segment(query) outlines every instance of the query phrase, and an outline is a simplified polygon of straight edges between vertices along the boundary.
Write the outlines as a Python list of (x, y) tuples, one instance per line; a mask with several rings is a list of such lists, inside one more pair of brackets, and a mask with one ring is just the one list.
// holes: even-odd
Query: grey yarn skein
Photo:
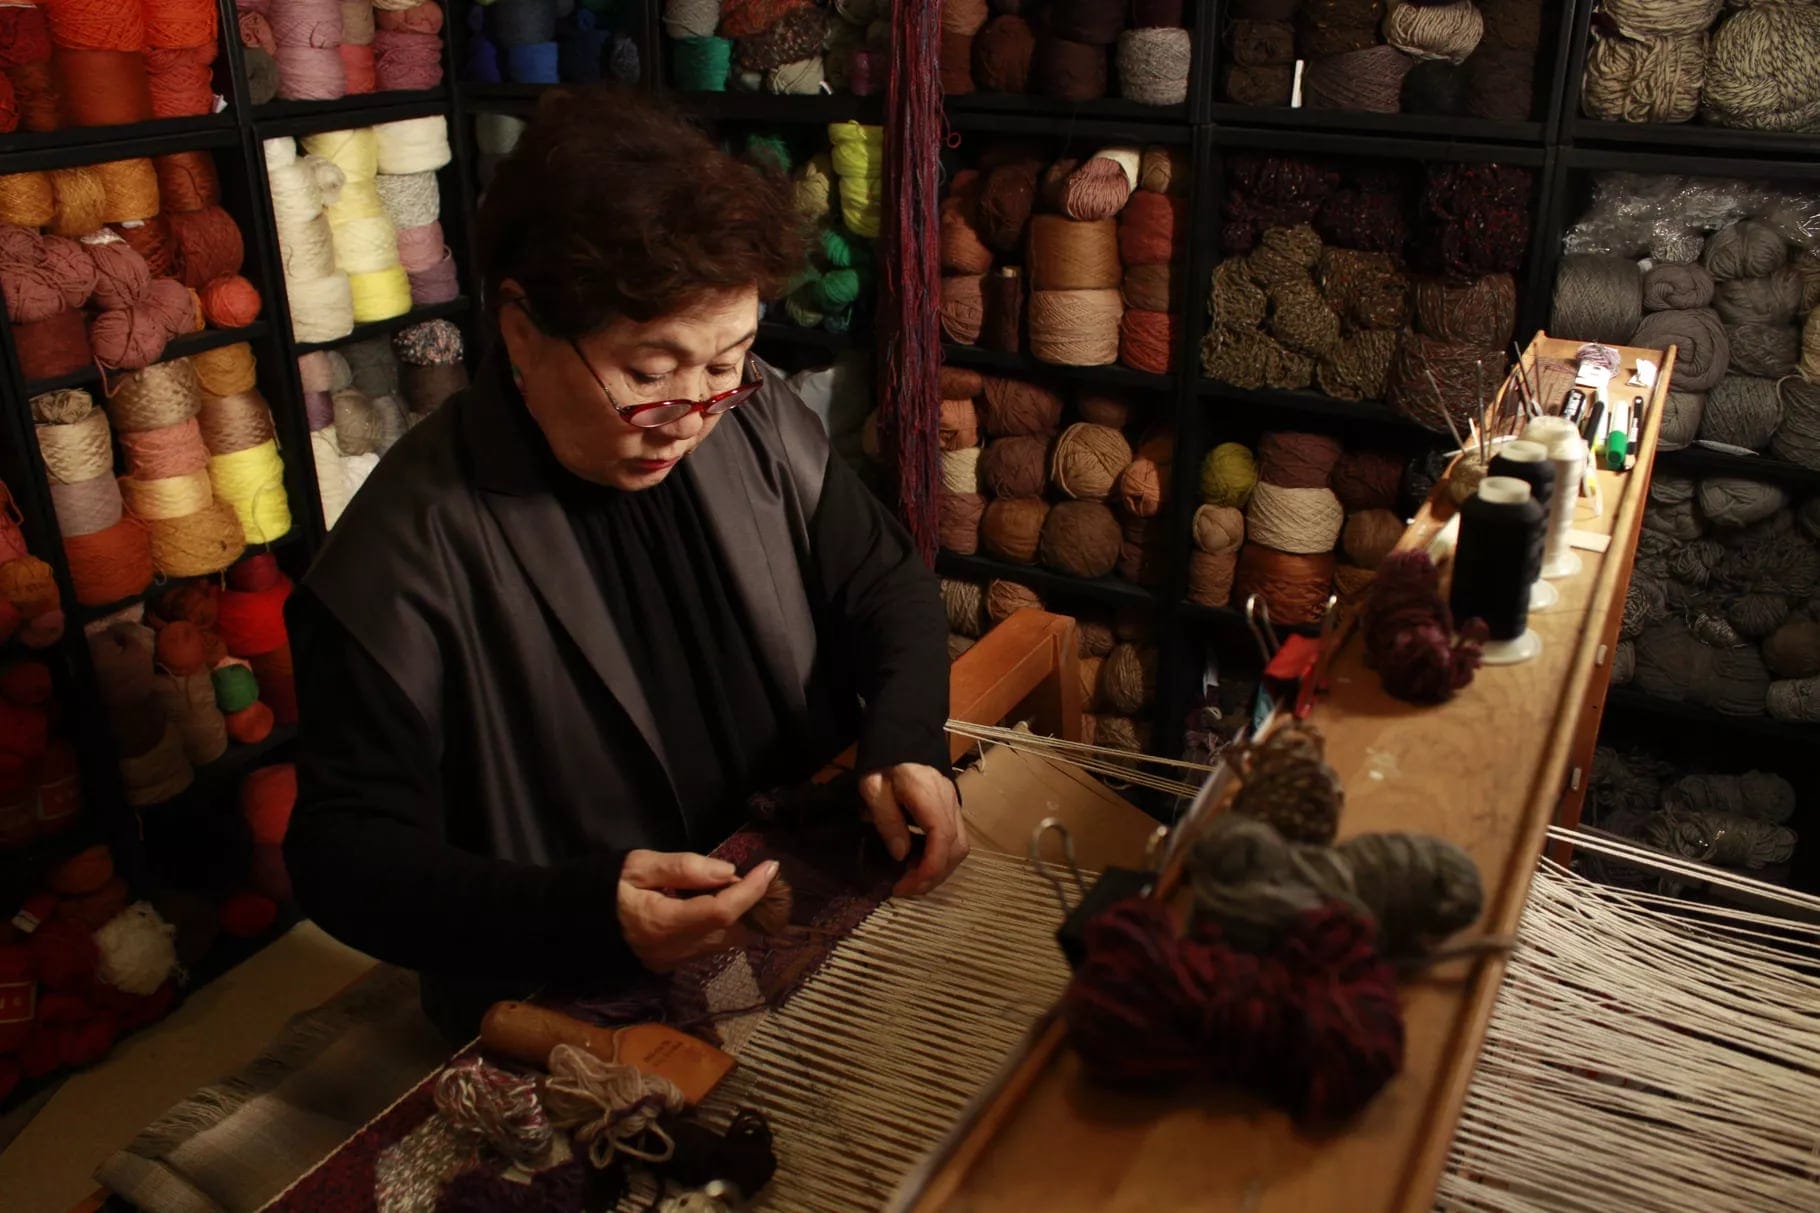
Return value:
[(1792, 325), (1801, 309), (1803, 293), (1801, 274), (1793, 265), (1783, 265), (1767, 276), (1731, 279), (1717, 285), (1712, 294), (1713, 307), (1727, 324)]
[(1712, 303), (1715, 293), (1715, 283), (1709, 271), (1699, 263), (1679, 262), (1660, 262), (1644, 274), (1642, 292), (1642, 304), (1646, 311), (1705, 307)]
[(1634, 259), (1612, 254), (1569, 254), (1562, 259), (1554, 290), (1553, 307), (1549, 328), (1551, 333), (1567, 340), (1620, 344), (1629, 341), (1642, 319), (1642, 274)]
[(1706, 393), (1673, 389), (1667, 394), (1658, 440), (1659, 450), (1683, 450), (1697, 439), (1706, 406)]
[(1794, 325), (1754, 324), (1726, 325), (1725, 330), (1731, 353), (1731, 369), (1739, 373), (1775, 379), (1794, 370), (1801, 354), (1801, 333)]
[(1644, 317), (1627, 339), (1630, 345), (1662, 350), (1673, 344), (1679, 349), (1671, 386), (1676, 390), (1688, 392), (1710, 391), (1726, 377), (1732, 361), (1731, 343), (1718, 314), (1712, 308), (1688, 308), (1653, 312)]
[(1798, 377), (1789, 377), (1780, 381), (1776, 387), (1782, 408), (1781, 423), (1771, 439), (1771, 452), (1778, 458), (1815, 470), (1820, 470), (1820, 386)]
[(1755, 450), (1765, 450), (1781, 421), (1782, 408), (1775, 381), (1759, 377), (1729, 374), (1709, 391), (1700, 433), (1702, 439)]
[(1772, 225), (1753, 219), (1743, 219), (1729, 225), (1708, 237), (1703, 254), (1703, 263), (1716, 280), (1768, 276), (1788, 261), (1788, 246)]

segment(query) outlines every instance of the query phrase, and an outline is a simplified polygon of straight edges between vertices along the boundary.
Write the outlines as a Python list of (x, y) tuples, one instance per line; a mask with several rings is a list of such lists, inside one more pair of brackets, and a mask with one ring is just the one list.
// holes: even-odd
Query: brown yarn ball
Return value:
[(1317, 358), (1329, 353), (1339, 344), (1341, 333), (1340, 317), (1330, 308), (1310, 277), (1304, 275), (1300, 280), (1274, 283), (1269, 289), (1270, 313), (1268, 322), (1269, 334), (1288, 350)]
[(980, 465), (980, 477), (987, 491), (994, 497), (1041, 497), (1047, 483), (1049, 463), (1048, 441), (1045, 437), (1018, 435), (995, 439), (986, 446)]
[(940, 323), (945, 338), (960, 344), (976, 344), (979, 338), (984, 319), (982, 275), (944, 275), (941, 280)]
[(1124, 397), (1100, 392), (1085, 392), (1077, 400), (1077, 412), (1083, 421), (1116, 429), (1122, 429), (1130, 424), (1135, 414), (1134, 405)]
[(1236, 105), (1267, 107), (1287, 106), (1293, 98), (1295, 74), (1294, 64), (1252, 66), (1229, 65), (1222, 67), (1221, 92), (1226, 100)]
[(1359, 49), (1308, 60), (1303, 69), (1303, 100), (1307, 108), (1390, 114), (1402, 112), (1402, 82), (1418, 61), (1403, 51), (1389, 45), (1371, 45)]
[(1236, 550), (1216, 554), (1198, 550), (1189, 554), (1186, 597), (1192, 602), (1207, 607), (1224, 607), (1230, 603), (1238, 556)]
[(1009, 255), (1017, 253), (1023, 241), (1024, 231), (1035, 202), (1038, 176), (1043, 165), (1027, 161), (1015, 161), (994, 167), (985, 177), (979, 196), (976, 224), (981, 239), (996, 252)]
[(1463, 433), (1476, 414), (1476, 384), (1483, 383), (1488, 392), (1500, 381), (1507, 367), (1507, 356), (1502, 350), (1442, 340), (1411, 332), (1400, 334), (1387, 382), (1387, 402), (1397, 414), (1438, 434), (1451, 433), (1444, 417), (1450, 412)]
[(1083, 422), (1069, 426), (1057, 441), (1051, 460), (1050, 472), (1052, 484), (1060, 492), (1076, 500), (1101, 502), (1110, 495), (1120, 475), (1132, 460), (1132, 451), (1123, 434), (1112, 428)]
[(1155, 700), (1157, 675), (1157, 651), (1153, 648), (1130, 643), (1121, 643), (1114, 646), (1105, 659), (1101, 672), (1099, 701), (1112, 711), (1124, 715), (1137, 715)]
[(940, 37), (938, 67), (940, 85), (942, 93), (950, 96), (971, 94), (976, 89), (972, 71), (974, 38), (969, 35), (945, 31)]
[(982, 521), (986, 508), (986, 499), (978, 493), (949, 493), (945, 491), (939, 496), (938, 540), (941, 547), (958, 555), (974, 555), (978, 550)]
[(1061, 215), (1032, 215), (1028, 231), (1030, 284), (1034, 290), (1095, 290), (1120, 286), (1122, 274), (1118, 245), (1118, 223), (1111, 218), (1088, 221), (1075, 220)]
[(987, 554), (1012, 564), (1029, 565), (1036, 562), (1046, 518), (1050, 510), (1050, 503), (1040, 498), (1000, 498), (992, 501), (986, 506), (980, 527), (980, 542)]
[(1128, 265), (1124, 268), (1121, 290), (1127, 308), (1158, 312), (1170, 312), (1176, 305), (1176, 267), (1170, 262), (1137, 266)]
[(1307, 555), (1282, 553), (1250, 541), (1240, 551), (1234, 582), (1234, 595), (1239, 602), (1256, 593), (1267, 606), (1273, 625), (1292, 626), (1319, 622), (1331, 592), (1336, 559), (1332, 552)]
[(1730, 370), (1739, 373), (1775, 378), (1792, 373), (1801, 355), (1801, 331), (1793, 325), (1759, 324), (1726, 324), (1725, 330), (1730, 352)]
[(1020, 267), (1006, 266), (986, 275), (982, 281), (984, 319), (980, 343), (986, 348), (1017, 354), (1022, 348), (1022, 326), (1024, 311), (1024, 280)]
[(942, 451), (951, 451), (979, 446), (979, 420), (974, 402), (970, 399), (942, 399), (939, 423), (939, 438)]
[(1335, 466), (1329, 484), (1347, 511), (1387, 510), (1395, 508), (1400, 494), (1405, 460), (1396, 455), (1380, 451), (1357, 449), (1345, 452)]
[(1820, 622), (1801, 619), (1782, 623), (1762, 644), (1762, 653), (1765, 664), (1776, 677), (1786, 679), (1820, 676)]
[(1186, 149), (1167, 145), (1153, 145), (1142, 148), (1137, 188), (1157, 193), (1186, 196), (1191, 184), (1191, 163)]
[(966, 367), (942, 366), (938, 374), (938, 391), (943, 400), (979, 397), (984, 388), (984, 379), (980, 372)]
[(1482, 44), (1463, 66), (1466, 76), (1466, 112), (1469, 116), (1495, 121), (1525, 121), (1535, 116), (1534, 90), (1536, 78), (1536, 53), (1532, 50), (1511, 50)]
[(985, 597), (986, 612), (991, 624), (1000, 623), (1020, 610), (1028, 609), (1043, 610), (1045, 605), (1039, 595), (1028, 587), (1018, 583), (1001, 579), (992, 581), (987, 586)]
[(1110, 574), (1117, 565), (1122, 534), (1118, 521), (1109, 508), (1097, 501), (1065, 501), (1048, 510), (1042, 525), (1039, 546), (1039, 559), (1044, 566), (1066, 575), (1090, 579)]
[(1401, 518), (1387, 509), (1368, 509), (1351, 514), (1347, 519), (1342, 535), (1341, 548), (1348, 562), (1363, 569), (1374, 570), (1395, 547), (1406, 529)]
[(1242, 66), (1262, 66), (1294, 63), (1295, 57), (1295, 34), (1293, 25), (1287, 21), (1264, 21), (1240, 18), (1231, 22), (1226, 39), (1226, 47), (1233, 63)]
[(1027, 92), (1036, 46), (1036, 35), (1028, 21), (1017, 15), (1005, 13), (991, 19), (973, 39), (973, 75), (976, 85), (984, 91), (1017, 94)]
[(1025, 381), (998, 377), (984, 377), (982, 389), (984, 400), (983, 416), (986, 432), (993, 437), (1024, 435), (1045, 435), (1058, 429), (1063, 409), (1062, 397), (1047, 388)]
[(1422, 332), (1439, 339), (1498, 349), (1510, 344), (1515, 331), (1517, 308), (1516, 283), (1510, 274), (1492, 274), (1463, 285), (1437, 278), (1425, 277), (1417, 279), (1413, 288), (1416, 322)]
[(1304, 0), (1296, 14), (1296, 49), (1301, 58), (1316, 58), (1346, 53), (1375, 45), (1379, 40), (1378, 27), (1384, 16), (1385, 0)]
[(1042, 95), (1055, 100), (1074, 102), (1094, 101), (1107, 96), (1109, 77), (1109, 54), (1108, 47), (1077, 42), (1054, 36), (1045, 36), (1038, 39), (1033, 68)]
[(1127, 517), (1122, 524), (1122, 537), (1116, 569), (1119, 575), (1130, 582), (1149, 588), (1158, 588), (1163, 582), (1168, 572), (1167, 545), (1168, 531), (1167, 520), (1159, 517)]
[(1323, 250), (1317, 266), (1317, 281), (1329, 304), (1350, 328), (1369, 330), (1396, 330), (1407, 321), (1410, 310), (1410, 283), (1397, 262), (1388, 254), (1330, 247)]
[(1197, 549), (1208, 554), (1220, 554), (1235, 553), (1243, 543), (1245, 535), (1245, 519), (1242, 511), (1234, 507), (1208, 504), (1198, 507), (1192, 522), (1193, 541)]
[(939, 585), (950, 632), (969, 638), (978, 638), (985, 631), (986, 619), (983, 587), (973, 582), (944, 578)]
[(1084, 615), (1077, 619), (1077, 652), (1082, 657), (1106, 657), (1117, 642), (1111, 625), (1103, 619)]
[(1168, 490), (1168, 464), (1161, 465), (1147, 457), (1139, 456), (1132, 461), (1120, 475), (1116, 488), (1117, 505), (1127, 517), (1143, 518), (1154, 517), (1159, 511)]
[(959, 274), (976, 275), (985, 274), (991, 267), (994, 256), (981, 239), (966, 214), (967, 209), (960, 200), (951, 197), (942, 203), (940, 210), (940, 264), (945, 271)]
[(1080, 691), (1080, 700), (1083, 711), (1092, 712), (1098, 705), (1099, 682), (1104, 661), (1103, 657), (1082, 655), (1077, 663)]
[(1260, 481), (1288, 488), (1329, 488), (1333, 471), (1343, 454), (1343, 448), (1338, 440), (1324, 434), (1296, 432), (1272, 432), (1261, 436), (1257, 449), (1258, 477)]

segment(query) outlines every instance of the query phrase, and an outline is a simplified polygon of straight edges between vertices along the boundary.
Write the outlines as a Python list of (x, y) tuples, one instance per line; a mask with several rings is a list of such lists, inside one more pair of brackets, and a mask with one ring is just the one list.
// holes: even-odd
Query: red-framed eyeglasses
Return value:
[[(629, 405), (619, 403), (574, 338), (567, 338), (567, 343), (601, 391), (608, 403), (621, 418), (634, 427), (652, 429), (671, 424), (695, 413), (707, 416), (719, 416), (744, 403), (763, 385), (762, 373), (750, 352), (743, 358), (741, 383), (731, 390), (711, 395), (704, 400), (673, 399)], [(509, 302), (518, 304), (535, 323), (537, 318), (523, 298), (514, 298)]]

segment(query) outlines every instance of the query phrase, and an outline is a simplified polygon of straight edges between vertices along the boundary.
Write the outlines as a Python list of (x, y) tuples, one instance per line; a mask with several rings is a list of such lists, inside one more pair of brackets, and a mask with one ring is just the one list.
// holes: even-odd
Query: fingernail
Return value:
[(888, 847), (893, 859), (897, 861), (902, 861), (908, 853), (909, 847), (908, 840), (898, 838), (890, 840)]
[(775, 879), (780, 869), (780, 865), (779, 861), (774, 860), (766, 862), (764, 877), (765, 881), (769, 882)]

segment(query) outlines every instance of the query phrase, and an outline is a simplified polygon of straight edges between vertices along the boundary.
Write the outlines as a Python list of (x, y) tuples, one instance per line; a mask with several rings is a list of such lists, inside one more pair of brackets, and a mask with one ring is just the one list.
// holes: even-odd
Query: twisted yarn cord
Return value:
[(1618, 36), (1599, 37), (1590, 48), (1582, 86), (1582, 104), (1588, 115), (1602, 120), (1636, 123), (1675, 123), (1691, 121), (1698, 111), (1707, 68), (1708, 35), (1701, 33), (1635, 39)]
[(111, 431), (105, 413), (94, 409), (79, 420), (62, 424), (38, 424), (35, 429), (43, 461), (53, 485), (80, 483), (111, 473), (113, 466)]
[[(551, 1051), (548, 1067), (550, 1076), (543, 1085), (543, 1102), (552, 1126), (573, 1132), (577, 1144), (585, 1148), (592, 1165), (602, 1170), (621, 1154), (647, 1162), (662, 1162), (672, 1157), (674, 1143), (658, 1122), (664, 1115), (680, 1113), (686, 1105), (682, 1092), (666, 1078), (642, 1072), (630, 1065), (604, 1061), (581, 1049), (561, 1043)], [(649, 1131), (662, 1145), (648, 1149), (638, 1145), (638, 1139)]]

